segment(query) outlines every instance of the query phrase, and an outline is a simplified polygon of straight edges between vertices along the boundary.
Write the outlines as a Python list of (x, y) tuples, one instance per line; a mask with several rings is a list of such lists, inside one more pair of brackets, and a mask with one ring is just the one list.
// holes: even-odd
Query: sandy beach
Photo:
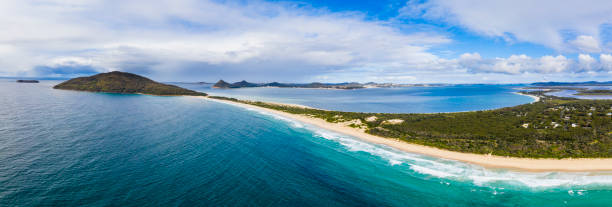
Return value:
[(524, 94), (517, 92), (513, 92), (514, 94), (526, 96), (533, 98), (534, 100), (531, 102), (529, 103), (534, 103), (540, 101), (540, 97), (538, 96), (526, 94)]
[(403, 141), (395, 139), (381, 137), (365, 133), (361, 130), (349, 127), (339, 123), (331, 123), (321, 119), (269, 109), (252, 105), (222, 100), (200, 97), (207, 100), (229, 104), (236, 106), (258, 110), (278, 115), (328, 130), (352, 136), (371, 143), (386, 145), (406, 152), (422, 154), (435, 157), (465, 162), (479, 165), (491, 168), (501, 168), (526, 171), (571, 171), (575, 172), (598, 171), (612, 171), (612, 158), (590, 158), (568, 159), (541, 159), (519, 158), (497, 156), (467, 153), (458, 152), (440, 149), (421, 145), (413, 144)]
[(311, 109), (315, 109), (322, 110), (324, 109), (320, 109), (308, 106), (297, 104), (284, 103), (276, 102), (270, 102), (266, 101), (266, 103), (269, 103), (282, 106), (296, 107), (300, 108)]

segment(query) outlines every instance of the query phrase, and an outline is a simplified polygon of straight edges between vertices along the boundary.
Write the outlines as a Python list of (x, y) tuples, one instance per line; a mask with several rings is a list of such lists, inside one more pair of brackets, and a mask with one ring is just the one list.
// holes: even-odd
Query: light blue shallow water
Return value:
[(612, 176), (608, 173), (530, 173), (484, 168), (452, 161), (396, 151), (387, 147), (369, 144), (350, 137), (329, 132), (272, 115), (190, 97), (160, 97), (141, 95), (124, 95), (54, 90), (50, 88), (55, 82), (43, 82), (39, 84), (19, 84), (0, 79), (0, 196), (0, 206), (266, 206), (609, 206), (612, 202)]
[(463, 111), (485, 110), (518, 105), (531, 102), (532, 98), (512, 93), (523, 85), (455, 85), (430, 87), (375, 88), (352, 90), (308, 89), (290, 88), (251, 88), (229, 89), (213, 89), (210, 84), (177, 84), (183, 87), (205, 92), (210, 94), (243, 99), (299, 104), (323, 109), (332, 110), (360, 112), (416, 113), (458, 112)]

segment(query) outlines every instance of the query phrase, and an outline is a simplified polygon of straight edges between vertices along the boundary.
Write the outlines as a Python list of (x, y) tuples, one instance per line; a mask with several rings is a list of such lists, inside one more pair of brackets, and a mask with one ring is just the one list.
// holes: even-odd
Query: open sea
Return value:
[[(0, 206), (470, 206), (612, 206), (612, 172), (576, 173), (546, 172), (536, 173), (484, 168), (479, 166), (398, 151), (388, 147), (372, 144), (273, 115), (191, 97), (166, 97), (66, 91), (50, 88), (59, 81), (42, 81), (38, 84), (16, 83), (12, 80), (0, 78)], [(253, 95), (279, 101), (293, 99), (295, 103), (324, 108), (357, 111), (368, 109), (392, 112), (440, 112), (488, 109), (530, 102), (531, 98), (510, 94), (512, 86), (464, 86), (425, 87), (416, 89), (368, 89), (361, 91), (286, 89), (272, 89), (289, 95)], [(385, 100), (365, 100), (370, 106), (324, 104), (329, 100), (362, 100), (350, 93), (368, 93)], [(317, 94), (299, 98), (301, 93), (323, 93), (322, 98), (304, 102)], [(260, 88), (258, 93), (273, 93)], [(244, 93), (240, 89), (227, 93)]]

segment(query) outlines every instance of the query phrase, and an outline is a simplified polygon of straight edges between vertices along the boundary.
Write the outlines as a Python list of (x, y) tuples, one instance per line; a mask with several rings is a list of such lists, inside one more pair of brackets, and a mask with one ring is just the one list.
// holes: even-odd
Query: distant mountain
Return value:
[(281, 87), (284, 85), (282, 84), (277, 82), (273, 82), (271, 83), (265, 84), (265, 86), (272, 87)]
[(226, 89), (231, 88), (259, 87), (270, 87), (293, 88), (322, 88), (345, 89), (355, 89), (364, 88), (365, 85), (358, 83), (318, 83), (318, 82), (302, 84), (298, 83), (280, 83), (276, 82), (268, 83), (251, 83), (244, 80), (239, 82), (236, 82), (231, 84), (226, 82), (220, 79), (216, 84), (213, 85), (213, 88), (222, 88)]
[(116, 71), (106, 73), (101, 73), (93, 76), (76, 78), (60, 83), (52, 88), (59, 89), (74, 90), (81, 91), (100, 92), (140, 94), (161, 95), (181, 95), (206, 96), (207, 94), (186, 89), (177, 86), (159, 83), (144, 77), (135, 74)]
[(233, 84), (228, 83), (223, 80), (220, 80), (211, 87), (216, 88), (233, 88), (232, 85)]
[(261, 85), (259, 85), (254, 83), (250, 83), (244, 80), (243, 81), (237, 82), (232, 84), (232, 86), (237, 87), (235, 88), (250, 87), (257, 87)]
[(540, 82), (534, 83), (531, 85), (538, 86), (608, 86), (612, 85), (612, 81), (602, 82), (592, 81), (589, 81), (585, 82)]
[(254, 83), (248, 82), (244, 80), (239, 82), (231, 83), (225, 82), (224, 80), (220, 80), (212, 86), (215, 88), (227, 89), (234, 88), (257, 87), (268, 87), (291, 88), (312, 88), (335, 89), (352, 89), (375, 88), (405, 87), (420, 87), (437, 86), (441, 86), (445, 84), (405, 84), (383, 83), (379, 83), (369, 82), (364, 84), (355, 82), (333, 83), (322, 83), (318, 82), (306, 83), (281, 83), (277, 82), (265, 83)]

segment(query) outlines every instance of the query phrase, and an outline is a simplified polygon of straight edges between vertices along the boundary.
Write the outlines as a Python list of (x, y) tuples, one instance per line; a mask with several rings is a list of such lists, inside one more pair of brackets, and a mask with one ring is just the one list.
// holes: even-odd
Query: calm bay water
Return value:
[(359, 112), (417, 113), (455, 112), (493, 109), (518, 105), (534, 101), (530, 97), (514, 94), (521, 85), (453, 85), (438, 87), (412, 87), (390, 88), (375, 88), (352, 90), (308, 89), (284, 88), (251, 88), (229, 89), (213, 89), (211, 84), (177, 84), (183, 87), (205, 92), (211, 94), (242, 99), (266, 101), (299, 104), (322, 109)]
[(517, 172), (500, 169), (487, 169), (477, 166), (397, 151), (387, 147), (371, 144), (272, 115), (190, 97), (160, 97), (141, 95), (125, 95), (54, 90), (50, 87), (57, 82), (44, 81), (39, 84), (18, 84), (8, 80), (0, 80), (0, 193), (0, 206), (239, 206), (609, 206), (612, 202), (612, 176), (608, 173), (535, 173)]

